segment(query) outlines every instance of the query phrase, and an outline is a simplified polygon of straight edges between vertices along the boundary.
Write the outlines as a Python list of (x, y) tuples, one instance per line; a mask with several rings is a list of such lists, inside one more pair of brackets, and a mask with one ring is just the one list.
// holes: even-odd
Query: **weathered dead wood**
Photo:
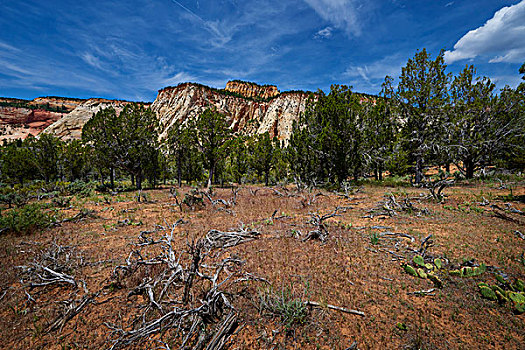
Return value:
[(340, 216), (339, 211), (346, 211), (346, 209), (341, 207), (336, 207), (333, 212), (322, 215), (315, 213), (310, 213), (311, 219), (307, 222), (315, 227), (315, 229), (309, 232), (306, 237), (302, 240), (303, 242), (310, 240), (319, 239), (323, 244), (327, 241), (329, 233), (324, 222), (324, 221), (328, 219), (336, 216)]
[(58, 222), (58, 224), (69, 222), (78, 222), (88, 218), (98, 219), (103, 218), (96, 214), (96, 210), (82, 209), (81, 210), (81, 211), (73, 216), (74, 217), (66, 218)]
[(387, 231), (385, 232), (379, 233), (379, 237), (389, 236), (392, 237), (401, 237), (410, 239), (411, 242), (414, 242), (415, 240), (416, 239), (412, 236), (405, 233), (398, 233)]
[(365, 313), (361, 311), (357, 310), (349, 309), (332, 305), (330, 304), (323, 304), (313, 301), (306, 301), (305, 304), (309, 306), (320, 307), (324, 307), (342, 312), (361, 316), (365, 317)]
[(176, 188), (175, 187), (171, 187), (170, 190), (170, 194), (175, 201), (176, 205), (180, 208), (179, 209), (181, 213), (183, 211), (182, 206), (183, 203), (180, 201), (179, 200), (178, 196), (178, 192)]
[(368, 210), (369, 215), (362, 216), (365, 218), (372, 218), (378, 216), (386, 216), (393, 217), (399, 215), (399, 212), (404, 212), (410, 214), (415, 214), (418, 216), (425, 215), (429, 213), (427, 208), (419, 209), (411, 202), (411, 198), (407, 197), (403, 198), (399, 201), (397, 199), (394, 195), (390, 194), (382, 201), (378, 202), (374, 208)]
[[(204, 238), (188, 245), (188, 249), (177, 254), (173, 245), (173, 237), (175, 225), (159, 239), (150, 238), (146, 233), (139, 235), (139, 248), (131, 252), (123, 269), (132, 274), (150, 264), (156, 264), (155, 273), (147, 276), (139, 286), (131, 289), (130, 294), (146, 294), (146, 304), (141, 315), (137, 315), (130, 331), (112, 324), (106, 323), (113, 336), (112, 349), (117, 349), (148, 340), (152, 335), (172, 331), (181, 339), (181, 348), (206, 349), (221, 349), (237, 327), (237, 314), (229, 298), (235, 294), (230, 291), (225, 292), (234, 285), (244, 281), (264, 281), (250, 274), (242, 274), (240, 268), (244, 262), (231, 256), (213, 264), (206, 263), (206, 259), (220, 255), (221, 249), (246, 242), (258, 238), (258, 231), (248, 231), (241, 227), (238, 231), (226, 232), (211, 229)], [(147, 249), (156, 245), (160, 245), (162, 252), (154, 258), (144, 259), (139, 249)]]
[(323, 196), (324, 196), (324, 194), (320, 192), (314, 193), (309, 189), (306, 193), (300, 194), (299, 193), (300, 198), (301, 196), (300, 203), (303, 207), (307, 207), (313, 205), (316, 201), (318, 197)]
[(514, 217), (505, 212), (505, 210), (498, 206), (492, 203), (491, 207), (494, 215), (502, 219), (515, 223), (523, 225), (525, 225), (525, 221), (520, 220), (518, 217)]
[(213, 229), (208, 232), (204, 238), (204, 247), (208, 250), (219, 248), (225, 248), (230, 247), (256, 239), (260, 236), (259, 232), (255, 230), (246, 230), (243, 226), (237, 231), (225, 232)]
[(75, 271), (83, 265), (83, 258), (74, 248), (67, 246), (61, 246), (53, 241), (47, 249), (40, 251), (39, 255), (27, 266), (18, 266), (21, 270), (21, 281), (31, 289), (38, 287), (54, 285), (71, 285), (76, 288), (80, 285), (85, 288), (85, 282), (77, 279), (69, 273)]
[(72, 319), (78, 314), (89, 304), (93, 303), (95, 299), (99, 293), (95, 293), (91, 294), (86, 294), (78, 300), (71, 299), (62, 301), (59, 303), (63, 305), (63, 309), (60, 316), (55, 319), (48, 327), (48, 332), (56, 331), (57, 330), (61, 331), (64, 326)]
[(431, 234), (428, 235), (428, 236), (423, 239), (418, 250), (419, 253), (424, 257), (425, 257), (427, 250), (434, 245), (434, 243), (432, 239), (433, 235)]
[(238, 327), (237, 316), (234, 311), (230, 311), (228, 315), (224, 319), (222, 323), (218, 326), (216, 331), (212, 338), (206, 347), (206, 350), (219, 350), (224, 348), (228, 340), (229, 336), (233, 334)]
[(442, 202), (444, 200), (445, 196), (442, 192), (446, 187), (452, 186), (455, 182), (454, 180), (440, 179), (441, 180), (433, 181), (427, 181), (423, 183), (423, 186), (429, 190), (432, 198), (437, 201)]
[(435, 288), (433, 288), (426, 290), (422, 290), (410, 292), (407, 292), (407, 294), (412, 295), (424, 296), (429, 295), (434, 295), (436, 294), (432, 294), (435, 290)]

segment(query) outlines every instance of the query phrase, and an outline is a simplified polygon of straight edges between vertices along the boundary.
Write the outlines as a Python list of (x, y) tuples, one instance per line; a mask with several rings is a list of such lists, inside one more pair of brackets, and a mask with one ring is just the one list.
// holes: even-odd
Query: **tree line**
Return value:
[[(495, 84), (487, 77), (477, 77), (474, 66), (468, 66), (456, 76), (446, 72), (442, 51), (433, 59), (424, 48), (407, 61), (397, 82), (391, 77), (386, 76), (379, 96), (356, 94), (347, 86), (333, 85), (328, 93), (321, 91), (311, 95), (305, 111), (293, 126), (291, 139), (285, 144), (266, 133), (252, 136), (232, 133), (226, 116), (210, 108), (196, 118), (175, 121), (166, 139), (159, 141), (159, 124), (154, 112), (140, 104), (129, 104), (119, 113), (111, 107), (97, 112), (84, 126), (81, 140), (63, 142), (48, 134), (4, 144), (1, 148), (0, 165), (0, 181), (12, 185), (32, 180), (98, 180), (114, 188), (115, 178), (129, 177), (136, 188), (142, 188), (145, 180), (151, 186), (174, 179), (180, 186), (184, 182), (206, 182), (208, 186), (220, 182), (261, 182), (294, 181), (312, 185), (336, 185), (368, 175), (381, 181), (385, 172), (396, 175), (412, 174), (416, 183), (423, 181), (425, 167), (441, 166), (448, 170), (451, 164), (455, 164), (464, 178), (472, 178), (476, 171), (491, 165), (522, 171), (525, 167), (525, 81), (514, 89), (506, 87), (497, 93)], [(525, 63), (519, 71), (525, 76)]]

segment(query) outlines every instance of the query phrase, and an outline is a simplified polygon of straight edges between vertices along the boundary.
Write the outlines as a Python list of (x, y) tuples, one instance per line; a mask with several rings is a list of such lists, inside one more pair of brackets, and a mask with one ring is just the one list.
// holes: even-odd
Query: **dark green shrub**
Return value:
[(88, 183), (85, 182), (80, 180), (78, 180), (71, 183), (67, 186), (67, 190), (71, 195), (75, 195), (75, 194), (81, 197), (87, 197), (91, 196), (95, 187), (95, 184), (90, 182)]
[(38, 229), (48, 228), (53, 222), (53, 218), (43, 211), (41, 206), (38, 204), (30, 204), (17, 209), (13, 209), (3, 213), (0, 219), (0, 232), (10, 232), (18, 234), (22, 234), (31, 233)]

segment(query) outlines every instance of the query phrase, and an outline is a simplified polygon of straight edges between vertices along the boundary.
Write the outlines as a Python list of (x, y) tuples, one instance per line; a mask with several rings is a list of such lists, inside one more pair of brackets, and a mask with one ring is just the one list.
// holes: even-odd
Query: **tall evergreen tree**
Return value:
[(175, 164), (177, 181), (180, 188), (183, 177), (192, 177), (187, 175), (191, 169), (188, 169), (192, 162), (198, 161), (196, 155), (196, 148), (197, 144), (196, 131), (194, 128), (194, 124), (190, 123), (184, 124), (177, 120), (172, 126), (169, 132), (167, 140), (168, 152), (170, 158)]
[(339, 184), (351, 175), (356, 179), (360, 173), (363, 161), (362, 156), (362, 129), (361, 129), (364, 98), (351, 92), (351, 88), (345, 86), (333, 85), (328, 96), (319, 90), (317, 101), (311, 100), (300, 120), (294, 127), (288, 150), (289, 157), (292, 170), (299, 179), (311, 184), (327, 181), (331, 183)]
[(432, 154), (434, 145), (439, 145), (446, 106), (448, 102), (448, 87), (449, 75), (445, 73), (444, 53), (442, 50), (435, 60), (431, 60), (431, 56), (423, 49), (415, 54), (413, 58), (409, 59), (401, 74), (396, 96), (399, 101), (401, 116), (403, 123), (403, 137), (405, 148), (415, 162), (415, 182), (420, 183), (423, 178), (423, 169), (428, 157)]
[(270, 172), (274, 167), (276, 160), (276, 146), (274, 141), (270, 137), (268, 132), (254, 136), (251, 141), (250, 146), (250, 165), (252, 169), (254, 169), (259, 176), (264, 178), (265, 185), (268, 186)]
[(215, 178), (216, 171), (218, 167), (218, 163), (223, 160), (225, 153), (225, 146), (231, 135), (231, 131), (228, 126), (227, 120), (225, 115), (215, 110), (207, 109), (200, 115), (195, 124), (198, 144), (203, 156), (204, 167), (208, 170), (208, 188), (210, 188)]
[(371, 169), (374, 173), (376, 180), (382, 180), (382, 174), (385, 168), (385, 164), (391, 160), (395, 145), (396, 137), (398, 126), (397, 116), (395, 110), (396, 106), (393, 97), (392, 77), (387, 76), (382, 86), (382, 90), (380, 96), (376, 98), (370, 98), (363, 104), (364, 114), (363, 112), (364, 153), (365, 159)]
[(496, 86), (487, 78), (476, 79), (474, 66), (467, 66), (460, 74), (455, 77), (451, 85), (452, 106), (451, 110), (450, 125), (447, 129), (450, 134), (450, 149), (457, 166), (468, 179), (472, 178), (476, 169), (489, 163), (504, 147), (503, 142), (495, 142), (502, 124), (498, 126), (494, 92)]
[(147, 173), (155, 170), (158, 157), (157, 151), (158, 145), (158, 120), (150, 108), (136, 103), (130, 103), (125, 106), (121, 113), (117, 115), (113, 107), (98, 112), (84, 127), (82, 137), (93, 149), (98, 166), (110, 168), (117, 167), (127, 172), (136, 179), (136, 187), (141, 190), (143, 180)]

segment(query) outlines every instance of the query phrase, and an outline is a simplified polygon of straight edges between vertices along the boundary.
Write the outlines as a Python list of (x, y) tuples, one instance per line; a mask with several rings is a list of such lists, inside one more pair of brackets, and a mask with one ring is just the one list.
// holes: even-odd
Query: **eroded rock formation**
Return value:
[(40, 97), (31, 101), (22, 99), (4, 98), (0, 98), (0, 140), (11, 140), (20, 138), (24, 139), (30, 135), (36, 136), (50, 125), (59, 120), (84, 100), (55, 97)]
[(229, 81), (226, 85), (225, 90), (231, 92), (235, 93), (248, 98), (261, 99), (269, 99), (275, 97), (280, 94), (280, 93), (276, 86), (272, 85), (264, 85), (262, 86), (254, 83), (235, 80), (233, 81)]
[(113, 107), (119, 114), (126, 104), (131, 103), (127, 101), (109, 100), (97, 98), (93, 98), (86, 101), (77, 106), (74, 110), (44, 130), (43, 133), (49, 133), (63, 140), (80, 139), (82, 134), (82, 128), (92, 116), (102, 109)]
[[(252, 98), (245, 98), (229, 94), (225, 91), (213, 89), (198, 84), (184, 83), (174, 87), (170, 87), (160, 90), (156, 99), (152, 105), (152, 109), (159, 118), (162, 129), (161, 138), (166, 137), (169, 130), (176, 120), (184, 120), (197, 117), (207, 108), (214, 108), (228, 116), (233, 130), (248, 134), (269, 132), (271, 137), (275, 136), (282, 140), (287, 140), (291, 134), (293, 121), (298, 119), (299, 115), (303, 112), (310, 94), (305, 92), (293, 92), (279, 93), (271, 98), (262, 99), (262, 91), (255, 87), (251, 90), (244, 88), (235, 90), (235, 94), (247, 93), (257, 93), (261, 100)], [(269, 87), (259, 87), (264, 89)]]

